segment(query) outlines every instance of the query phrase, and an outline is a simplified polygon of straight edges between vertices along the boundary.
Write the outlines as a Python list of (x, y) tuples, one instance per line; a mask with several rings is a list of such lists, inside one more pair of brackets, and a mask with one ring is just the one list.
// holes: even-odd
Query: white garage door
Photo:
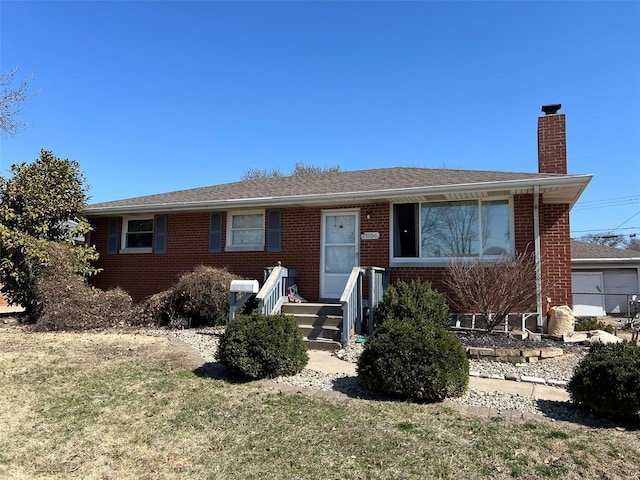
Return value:
[(599, 272), (572, 272), (573, 307), (575, 316), (583, 316), (596, 317), (605, 315), (605, 307), (603, 273)]
[(638, 294), (638, 285), (637, 270), (633, 269), (618, 269), (614, 270), (604, 270), (603, 277), (605, 296), (605, 306), (608, 314), (618, 314), (627, 312), (627, 303), (628, 295)]

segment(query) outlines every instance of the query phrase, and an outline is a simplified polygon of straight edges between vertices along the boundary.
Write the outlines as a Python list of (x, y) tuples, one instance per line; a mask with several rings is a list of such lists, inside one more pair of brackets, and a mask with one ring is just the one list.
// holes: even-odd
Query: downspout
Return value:
[(541, 255), (540, 250), (541, 250), (540, 231), (539, 206), (540, 189), (538, 185), (534, 185), (534, 209), (533, 213), (534, 231), (534, 251), (536, 271), (537, 313), (537, 321), (538, 333), (543, 333), (543, 310), (542, 287)]

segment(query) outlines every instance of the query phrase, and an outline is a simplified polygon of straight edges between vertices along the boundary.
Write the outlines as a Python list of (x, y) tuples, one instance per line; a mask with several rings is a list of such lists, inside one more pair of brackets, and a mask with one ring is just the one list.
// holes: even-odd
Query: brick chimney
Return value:
[(538, 122), (538, 153), (539, 173), (567, 174), (566, 137), (566, 124), (565, 115), (557, 113), (562, 104), (542, 105), (542, 110), (545, 114), (539, 117)]

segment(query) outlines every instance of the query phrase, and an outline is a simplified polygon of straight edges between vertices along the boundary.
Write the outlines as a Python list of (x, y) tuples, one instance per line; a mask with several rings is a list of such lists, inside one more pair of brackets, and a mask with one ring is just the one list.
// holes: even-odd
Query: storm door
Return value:
[(321, 269), (321, 299), (340, 299), (353, 267), (358, 265), (359, 259), (359, 238), (358, 211), (344, 211), (337, 210), (323, 212), (322, 216)]

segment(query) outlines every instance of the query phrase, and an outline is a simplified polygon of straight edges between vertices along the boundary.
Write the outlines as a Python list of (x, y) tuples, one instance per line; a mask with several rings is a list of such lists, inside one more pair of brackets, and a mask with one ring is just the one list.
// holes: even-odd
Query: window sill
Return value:
[(140, 254), (153, 253), (153, 249), (150, 247), (142, 247), (140, 248), (128, 248), (120, 249), (119, 252), (121, 254)]
[[(435, 259), (416, 257), (391, 258), (390, 263), (390, 267), (446, 267), (454, 263), (496, 262), (503, 257), (497, 256), (485, 256), (481, 258), (477, 257), (464, 257), (440, 258), (433, 258)], [(513, 255), (512, 255), (507, 258), (513, 258)]]
[(227, 245), (225, 248), (225, 252), (237, 252), (260, 251), (264, 251), (264, 245), (244, 245), (240, 246), (236, 245), (237, 246), (231, 245)]
[(430, 259), (425, 259), (417, 257), (408, 257), (404, 258), (392, 258), (390, 261), (390, 267), (414, 267), (418, 268), (433, 267), (445, 267), (450, 265), (451, 261), (447, 260), (437, 259), (434, 260)]

